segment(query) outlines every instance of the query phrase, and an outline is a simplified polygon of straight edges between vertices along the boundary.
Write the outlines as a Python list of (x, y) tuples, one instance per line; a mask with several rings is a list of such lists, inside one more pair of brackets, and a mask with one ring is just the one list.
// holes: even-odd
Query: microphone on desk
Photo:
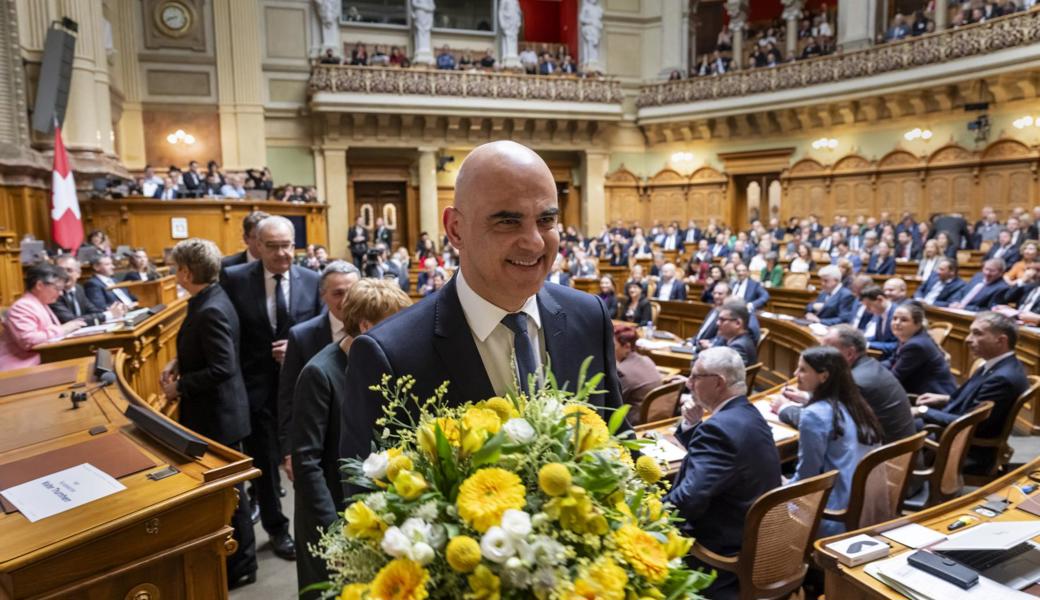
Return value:
[(117, 378), (114, 372), (108, 371), (104, 371), (98, 376), (99, 382), (89, 389), (81, 391), (73, 391), (71, 395), (72, 409), (78, 409), (80, 403), (87, 401), (90, 395), (97, 390), (112, 384), (116, 382)]

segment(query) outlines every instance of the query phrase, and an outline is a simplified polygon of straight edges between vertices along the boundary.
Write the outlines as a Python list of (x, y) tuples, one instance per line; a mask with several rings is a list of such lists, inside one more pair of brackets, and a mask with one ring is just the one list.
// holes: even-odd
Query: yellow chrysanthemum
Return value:
[[(610, 440), (609, 429), (601, 417), (593, 410), (585, 405), (573, 404), (564, 408), (564, 415), (579, 414), (580, 431), (577, 451), (584, 452), (597, 449), (607, 445)], [(574, 418), (569, 418), (568, 423), (574, 426)]]
[(465, 600), (500, 600), (500, 580), (488, 567), (481, 565), (476, 568), (474, 573), (467, 578), (471, 591), (464, 594)]
[(372, 600), (424, 600), (428, 594), (426, 588), (429, 578), (428, 572), (418, 564), (408, 559), (394, 559), (382, 568), (372, 582), (368, 597)]
[(345, 535), (350, 538), (370, 539), (377, 541), (381, 540), (387, 525), (370, 507), (360, 501), (356, 501), (343, 512), (346, 523), (344, 530)]
[(570, 487), (572, 482), (572, 476), (565, 464), (558, 463), (548, 463), (539, 470), (539, 486), (542, 491), (548, 495), (553, 496), (560, 496), (566, 493)]
[(649, 484), (655, 484), (662, 478), (663, 474), (659, 465), (656, 460), (647, 455), (642, 455), (637, 459), (635, 469), (637, 475), (644, 481)]
[(478, 471), (465, 480), (460, 487), (457, 499), (457, 506), (460, 517), (477, 531), (483, 534), (491, 527), (499, 524), (503, 513), (510, 509), (522, 509), (526, 502), (524, 486), (520, 478), (514, 473), (498, 468), (486, 468)]
[(338, 597), (338, 600), (361, 600), (369, 588), (369, 584), (353, 583), (345, 586)]
[(613, 535), (615, 544), (622, 556), (635, 572), (653, 583), (658, 583), (664, 580), (668, 574), (668, 556), (662, 544), (650, 534), (631, 524), (624, 524)]
[(674, 528), (668, 531), (667, 541), (665, 545), (667, 555), (669, 559), (679, 558), (686, 555), (692, 545), (694, 540), (691, 538), (682, 537)]
[(479, 543), (471, 537), (465, 536), (456, 536), (448, 542), (445, 552), (446, 559), (449, 565), (455, 572), (466, 573), (472, 572), (480, 563), (481, 559), (481, 551)]
[(414, 464), (411, 458), (404, 454), (398, 455), (390, 459), (387, 469), (387, 478), (391, 481), (395, 479), (400, 472), (406, 470), (410, 470), (414, 468)]
[(427, 489), (428, 485), (422, 475), (414, 471), (408, 470), (402, 470), (393, 480), (394, 487), (398, 495), (407, 500), (413, 500), (417, 498)]
[(626, 572), (612, 560), (605, 558), (601, 558), (587, 567), (583, 568), (579, 577), (574, 583), (573, 600), (624, 600), (626, 587), (628, 580)]
[(561, 526), (573, 532), (581, 534), (590, 533), (596, 535), (602, 535), (607, 532), (608, 524), (604, 516), (598, 511), (585, 490), (578, 486), (571, 486), (565, 495), (553, 498), (544, 505), (543, 511), (552, 518), (559, 521)]
[(498, 416), (500, 420), (504, 423), (510, 419), (518, 417), (519, 413), (513, 403), (507, 399), (496, 396), (476, 404), (477, 407), (493, 410)]

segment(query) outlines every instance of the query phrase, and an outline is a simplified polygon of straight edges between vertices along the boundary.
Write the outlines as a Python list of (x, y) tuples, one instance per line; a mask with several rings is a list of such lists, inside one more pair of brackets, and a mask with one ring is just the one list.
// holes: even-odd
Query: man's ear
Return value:
[(442, 220), (446, 234), (452, 246), (457, 249), (463, 248), (464, 242), (461, 234), (463, 214), (452, 206), (446, 207), (442, 216)]

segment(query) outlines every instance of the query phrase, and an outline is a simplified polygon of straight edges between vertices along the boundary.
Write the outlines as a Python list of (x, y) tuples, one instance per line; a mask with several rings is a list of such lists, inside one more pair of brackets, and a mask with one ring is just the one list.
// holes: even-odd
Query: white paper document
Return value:
[(12, 504), (32, 523), (127, 489), (123, 485), (106, 473), (86, 463), (0, 491), (0, 493)]
[(644, 454), (650, 456), (659, 462), (670, 463), (682, 460), (686, 457), (687, 450), (661, 437), (651, 438), (654, 442), (654, 445), (648, 445), (644, 446), (639, 450)]
[(947, 536), (930, 528), (917, 524), (909, 524), (904, 526), (889, 530), (882, 533), (881, 535), (905, 546), (916, 549), (928, 546), (947, 539)]
[(774, 442), (785, 440), (793, 437), (797, 435), (797, 431), (782, 425), (770, 424), (771, 429)]
[(1036, 600), (1033, 596), (1015, 590), (980, 575), (977, 584), (966, 590), (962, 589), (951, 583), (911, 566), (907, 562), (907, 557), (914, 551), (907, 551), (892, 558), (867, 564), (864, 571), (913, 600)]

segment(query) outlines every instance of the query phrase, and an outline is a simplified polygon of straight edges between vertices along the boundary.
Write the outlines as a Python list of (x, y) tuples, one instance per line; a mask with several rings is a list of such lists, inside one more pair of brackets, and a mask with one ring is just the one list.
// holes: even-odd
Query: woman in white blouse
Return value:
[(939, 250), (938, 243), (933, 239), (926, 242), (924, 246), (922, 256), (920, 260), (917, 276), (920, 281), (925, 281), (929, 278), (937, 264), (938, 260), (943, 257)]
[(793, 273), (807, 273), (812, 270), (813, 264), (811, 253), (808, 246), (804, 244), (799, 244), (797, 248), (797, 253), (791, 262), (789, 270)]

